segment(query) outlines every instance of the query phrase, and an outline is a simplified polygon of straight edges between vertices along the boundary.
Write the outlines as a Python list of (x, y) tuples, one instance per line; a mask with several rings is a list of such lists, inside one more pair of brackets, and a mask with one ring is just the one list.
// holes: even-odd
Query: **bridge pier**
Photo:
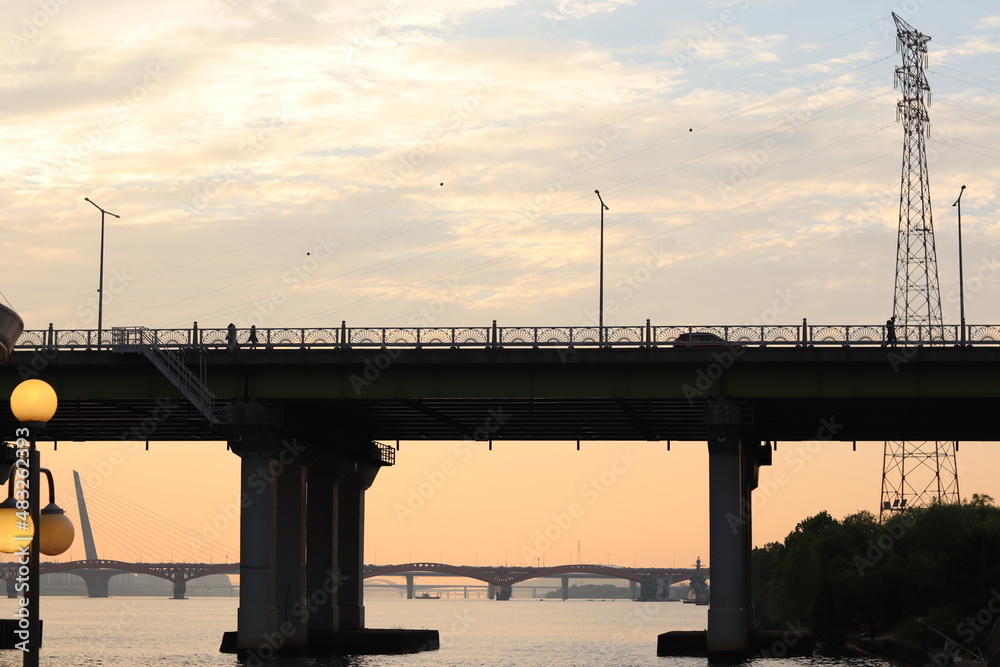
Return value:
[[(759, 467), (771, 463), (771, 447), (748, 439), (745, 434), (752, 423), (749, 406), (721, 399), (706, 405), (706, 424), (709, 454), (709, 520), (711, 587), (706, 640), (706, 649), (710, 661), (739, 662), (750, 655), (753, 644), (753, 613), (751, 589), (751, 562), (752, 542), (751, 519), (751, 492), (757, 487)], [(690, 648), (690, 639), (685, 640), (682, 633), (666, 633), (659, 636), (657, 654), (661, 656), (683, 654), (685, 643)]]
[(414, 575), (410, 574), (405, 575), (406, 585), (406, 599), (414, 599)]
[(565, 576), (561, 578), (562, 594), (562, 599), (566, 601), (569, 597), (569, 577)]
[(374, 481), (379, 468), (374, 465), (355, 462), (342, 467), (349, 468), (353, 467), (353, 471), (345, 470), (338, 482), (338, 549), (337, 554), (341, 580), (337, 590), (337, 601), (340, 620), (339, 630), (362, 630), (365, 626), (362, 573), (364, 562), (363, 556), (364, 534), (364, 494)]
[(364, 496), (382, 464), (377, 446), (363, 441), (338, 442), (358, 458), (331, 453), (331, 449), (301, 446), (295, 440), (278, 442), (278, 434), (258, 429), (231, 443), (232, 450), (241, 457), (241, 582), (237, 632), (224, 635), (222, 650), (265, 659), (279, 654), (326, 653), (395, 653), (438, 648), (437, 631), (365, 630), (363, 595), (363, 550)]
[(173, 595), (171, 599), (186, 599), (186, 581), (180, 580), (174, 580), (173, 583)]
[(336, 596), (336, 583), (341, 575), (337, 568), (338, 518), (337, 485), (333, 467), (314, 464), (307, 469), (306, 563), (306, 591), (320, 591), (310, 596), (310, 612), (307, 622), (307, 631), (310, 637), (330, 636), (340, 628), (340, 619)]
[(124, 573), (120, 571), (89, 570), (82, 570), (74, 572), (84, 580), (87, 589), (88, 597), (95, 598), (105, 598), (109, 597), (109, 583), (110, 579), (119, 574)]

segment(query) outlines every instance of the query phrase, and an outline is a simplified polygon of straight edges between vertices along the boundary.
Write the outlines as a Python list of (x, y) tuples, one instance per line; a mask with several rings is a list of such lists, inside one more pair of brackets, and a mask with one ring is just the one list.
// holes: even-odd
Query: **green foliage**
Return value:
[[(981, 615), (1000, 586), (1000, 510), (990, 496), (977, 495), (962, 505), (937, 504), (900, 513), (880, 525), (871, 513), (862, 511), (838, 521), (825, 512), (803, 519), (781, 543), (771, 543), (753, 551), (754, 605), (758, 622), (779, 629), (786, 621), (799, 622), (821, 632), (852, 632), (876, 619), (884, 632), (898, 627), (903, 639), (917, 633), (916, 617), (924, 617), (929, 625), (963, 643), (983, 644), (988, 630), (967, 621)], [(999, 615), (990, 621), (989, 628), (1000, 619)]]

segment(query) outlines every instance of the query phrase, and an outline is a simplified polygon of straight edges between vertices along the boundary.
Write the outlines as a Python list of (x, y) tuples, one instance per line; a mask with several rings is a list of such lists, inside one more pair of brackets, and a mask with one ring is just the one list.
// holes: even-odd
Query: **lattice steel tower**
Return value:
[[(927, 106), (930, 102), (930, 89), (926, 77), (928, 38), (893, 13), (897, 31), (897, 49), (901, 52), (903, 64), (895, 71), (895, 85), (903, 91), (897, 107), (897, 119), (903, 123), (904, 135), (893, 313), (894, 331), (899, 342), (904, 345), (909, 341), (930, 341), (945, 342), (937, 267), (925, 141), (930, 132)], [(943, 502), (960, 502), (955, 442), (886, 442), (884, 446), (884, 455), (880, 518), (909, 507), (925, 506), (936, 500)]]

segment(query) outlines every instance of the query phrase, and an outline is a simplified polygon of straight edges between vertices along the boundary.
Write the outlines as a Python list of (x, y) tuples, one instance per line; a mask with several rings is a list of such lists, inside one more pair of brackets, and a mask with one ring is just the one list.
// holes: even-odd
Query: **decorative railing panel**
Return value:
[[(654, 325), (647, 321), (645, 325), (604, 327), (603, 331), (596, 327), (505, 327), (501, 326), (408, 328), (352, 327), (300, 328), (258, 328), (255, 349), (311, 348), (425, 348), (444, 347), (478, 349), (489, 348), (580, 347), (708, 347), (730, 345), (772, 347), (872, 346), (891, 345), (890, 329), (884, 324), (838, 325), (811, 325), (804, 321), (801, 325)], [(224, 350), (229, 345), (227, 328), (158, 329), (127, 327), (101, 331), (99, 344), (97, 330), (28, 330), (21, 333), (14, 349), (91, 349), (125, 345), (148, 345), (165, 349), (207, 348)], [(893, 327), (897, 345), (904, 346), (993, 346), (1000, 345), (1000, 325), (966, 325), (964, 342), (960, 325), (931, 326), (921, 325)], [(237, 346), (241, 351), (249, 348), (250, 329), (238, 329)]]

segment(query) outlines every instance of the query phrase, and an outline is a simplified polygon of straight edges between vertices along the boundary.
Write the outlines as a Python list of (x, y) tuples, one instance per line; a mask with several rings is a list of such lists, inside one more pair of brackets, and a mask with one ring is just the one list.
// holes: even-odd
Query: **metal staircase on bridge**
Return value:
[(120, 327), (112, 329), (112, 350), (118, 352), (139, 352), (151, 362), (211, 424), (216, 425), (231, 422), (230, 405), (217, 403), (217, 398), (198, 376), (189, 369), (175, 352), (159, 346), (152, 331), (144, 327)]

